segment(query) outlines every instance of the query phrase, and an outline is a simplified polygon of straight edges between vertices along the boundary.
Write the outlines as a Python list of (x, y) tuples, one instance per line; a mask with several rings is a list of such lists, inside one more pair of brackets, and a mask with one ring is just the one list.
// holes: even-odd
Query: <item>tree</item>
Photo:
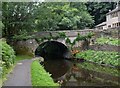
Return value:
[[(39, 12), (40, 14), (38, 15), (38, 19), (36, 21), (38, 22), (36, 22), (38, 26), (38, 28), (45, 30), (63, 30), (84, 29), (85, 27), (89, 27), (90, 25), (94, 23), (94, 20), (93, 22), (92, 18), (87, 11), (87, 9), (84, 3), (72, 3), (70, 2), (71, 3), (66, 2), (68, 3), (63, 2), (59, 3), (55, 2), (57, 3), (48, 2), (50, 3), (43, 3), (41, 4), (39, 10), (40, 8)], [(77, 4), (77, 6), (75, 5)]]
[(103, 22), (106, 21), (106, 13), (110, 12), (109, 11), (109, 10), (113, 10), (116, 6), (116, 3), (114, 2), (87, 2), (86, 4), (88, 11), (90, 14), (91, 15), (94, 17), (95, 25), (94, 23), (93, 28), (94, 26)]
[(25, 34), (25, 35), (30, 32), (41, 31), (45, 31), (50, 30), (48, 31), (55, 30), (67, 30), (80, 29), (84, 29), (85, 27), (89, 27), (95, 22), (92, 20), (92, 16), (89, 14), (85, 5), (86, 4), (81, 2), (77, 3), (67, 2), (69, 3), (64, 2), (58, 3), (53, 2), (55, 3), (50, 2), (46, 3), (46, 2), (41, 3), (33, 2), (3, 2), (2, 5), (3, 18), (2, 19), (5, 26), (3, 30), (3, 36), (7, 36), (7, 38), (10, 38), (16, 35), (21, 35)]
[(2, 30), (4, 27), (4, 23), (3, 25), (2, 21), (0, 21), (0, 39), (2, 36)]
[(35, 25), (34, 23), (35, 15), (37, 14), (35, 14), (37, 7), (36, 3), (26, 2), (3, 2), (2, 5), (2, 10), (3, 16), (2, 21), (3, 19), (3, 23), (5, 26), (3, 32), (3, 36), (5, 36), (10, 37), (15, 35), (16, 34), (21, 34), (26, 32), (27, 31), (33, 31), (31, 30), (35, 29)]

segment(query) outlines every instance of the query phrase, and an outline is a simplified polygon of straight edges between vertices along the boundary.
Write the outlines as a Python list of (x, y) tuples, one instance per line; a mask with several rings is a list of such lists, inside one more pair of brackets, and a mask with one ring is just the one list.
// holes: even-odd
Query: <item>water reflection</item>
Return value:
[[(46, 60), (44, 63), (44, 67), (46, 70), (47, 71), (52, 74), (52, 77), (55, 81), (56, 82), (60, 83), (62, 86), (89, 86), (104, 85), (117, 85), (113, 83), (113, 79), (115, 81), (114, 79), (118, 78), (117, 77), (109, 75), (109, 72), (108, 74), (97, 72), (92, 70), (86, 69), (82, 67), (84, 64), (88, 64), (85, 62), (81, 62), (77, 63), (75, 62), (71, 62), (67, 60)], [(105, 66), (104, 69), (106, 69)], [(110, 80), (111, 82), (108, 81)]]
[(52, 73), (52, 78), (56, 79), (62, 76), (69, 70), (71, 66), (71, 62), (70, 62), (66, 60), (46, 60), (44, 63), (44, 67), (48, 73), (49, 72), (51, 75)]
[[(75, 63), (70, 67), (72, 68), (68, 71), (67, 72), (64, 76), (60, 77), (63, 78), (64, 77), (62, 85), (65, 86), (79, 86), (84, 83), (86, 82), (84, 81), (91, 81), (92, 75), (91, 75), (86, 71), (81, 68), (79, 68)], [(60, 78), (59, 77), (59, 79), (60, 79)]]

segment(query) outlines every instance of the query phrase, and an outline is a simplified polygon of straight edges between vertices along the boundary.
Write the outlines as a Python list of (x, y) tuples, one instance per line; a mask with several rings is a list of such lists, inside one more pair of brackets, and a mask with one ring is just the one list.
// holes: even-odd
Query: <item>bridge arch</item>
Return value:
[(70, 51), (66, 45), (58, 41), (47, 41), (42, 43), (36, 48), (35, 52), (35, 56), (40, 56), (44, 58), (45, 60), (48, 59), (60, 59), (67, 58), (71, 58), (72, 55)]

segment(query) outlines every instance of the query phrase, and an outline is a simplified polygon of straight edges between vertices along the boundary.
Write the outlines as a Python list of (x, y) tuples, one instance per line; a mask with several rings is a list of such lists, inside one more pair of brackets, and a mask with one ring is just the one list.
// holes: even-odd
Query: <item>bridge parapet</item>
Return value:
[(93, 29), (87, 29), (83, 30), (70, 30), (56, 31), (43, 31), (32, 34), (35, 35), (37, 37), (43, 37), (50, 36), (51, 33), (53, 36), (57, 36), (59, 33), (63, 32), (67, 35), (65, 36), (72, 37), (76, 37), (78, 33), (82, 35), (84, 35), (90, 32), (95, 32), (97, 30)]

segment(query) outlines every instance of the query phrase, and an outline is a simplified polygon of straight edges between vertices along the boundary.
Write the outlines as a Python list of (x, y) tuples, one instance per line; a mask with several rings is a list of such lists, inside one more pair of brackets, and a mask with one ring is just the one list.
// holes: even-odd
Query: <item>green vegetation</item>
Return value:
[(8, 68), (14, 64), (15, 57), (15, 53), (12, 47), (9, 45), (4, 41), (0, 40), (0, 47), (2, 47), (2, 51), (1, 55), (2, 57), (2, 61), (0, 62), (4, 63), (1, 65), (6, 67), (7, 68)]
[(20, 40), (18, 41), (23, 40), (33, 39), (35, 37), (33, 35), (29, 35), (26, 33), (19, 35), (15, 35), (12, 37), (14, 41), (15, 40)]
[[(3, 30), (3, 36), (10, 38), (16, 35), (21, 35), (21, 34), (34, 32), (41, 31), (45, 31), (62, 30), (67, 30), (80, 29), (84, 29), (85, 27), (89, 27), (95, 22), (92, 20), (92, 16), (88, 13), (87, 8), (85, 4), (86, 3), (80, 3), (66, 2), (68, 3), (63, 2), (59, 3), (57, 2), (55, 3), (51, 2), (47, 3), (29, 2), (28, 3), (22, 2), (3, 2), (2, 5), (2, 14), (3, 18), (2, 21), (5, 26)], [(22, 35), (21, 37), (23, 37)]]
[(120, 39), (118, 39), (107, 37), (99, 37), (101, 38), (97, 38), (96, 43), (97, 44), (103, 45), (104, 44), (114, 45), (119, 46), (120, 44)]
[(94, 62), (99, 64), (103, 64), (115, 66), (118, 66), (118, 61), (120, 58), (119, 53), (117, 52), (112, 52), (104, 51), (100, 51), (86, 50), (88, 51), (84, 51), (76, 54), (76, 57), (79, 58), (83, 58), (88, 61)]
[(93, 32), (89, 32), (89, 33), (85, 35), (81, 35), (78, 33), (76, 40), (77, 41), (86, 40), (92, 38), (93, 35), (94, 37), (94, 33)]
[(96, 64), (84, 62), (84, 63), (77, 64), (77, 66), (81, 68), (82, 66), (82, 68), (94, 71), (101, 72), (107, 74), (109, 74), (115, 76), (119, 76), (119, 72), (118, 69), (107, 67), (100, 66)]
[(65, 42), (66, 44), (70, 44), (70, 47), (68, 48), (72, 49), (73, 47), (76, 43), (76, 42), (83, 41), (81, 40), (85, 41), (89, 41), (90, 39), (90, 37), (91, 39), (93, 35), (94, 37), (94, 33), (93, 32), (89, 32), (89, 33), (85, 35), (80, 35), (79, 32), (77, 36), (73, 41), (72, 43), (71, 41), (67, 36)]
[(45, 68), (41, 65), (40, 65), (39, 61), (33, 61), (32, 65), (31, 66), (31, 75), (32, 79), (31, 77), (32, 83), (32, 85), (35, 86), (44, 86), (48, 87), (53, 88), (53, 86), (57, 86), (55, 87), (59, 86), (56, 82), (55, 84), (53, 80), (50, 76), (52, 75), (50, 74), (43, 69)]
[(2, 84), (6, 79), (7, 81), (7, 76), (11, 71), (12, 73), (13, 67), (14, 69), (15, 63), (14, 65), (9, 67), (10, 68), (7, 68), (3, 66), (2, 67), (2, 74), (0, 74), (2, 76), (0, 80), (2, 80)]
[(7, 78), (6, 79), (7, 74), (9, 74), (11, 72), (18, 61), (27, 59), (31, 59), (33, 57), (22, 55), (17, 55), (15, 59), (15, 63), (13, 65), (8, 68), (6, 68), (3, 64), (0, 68), (0, 78), (1, 76), (0, 81), (0, 85), (2, 85), (2, 84)]
[(2, 33), (2, 28), (4, 28), (4, 26), (1, 20), (0, 22), (0, 33)]
[(27, 59), (31, 59), (32, 57), (24, 55), (17, 55), (15, 59), (15, 63), (11, 66), (8, 68), (6, 68), (3, 64), (0, 68), (0, 77), (1, 75), (0, 82), (1, 86), (2, 84), (7, 78), (6, 79), (7, 74), (9, 74), (11, 72), (18, 61)]
[(0, 45), (1, 51), (0, 55), (1, 53), (0, 57), (1, 55), (0, 64), (0, 85), (2, 85), (2, 82), (6, 80), (7, 73), (8, 75), (13, 69), (15, 65), (15, 61), (16, 63), (20, 60), (22, 60), (27, 58), (28, 59), (32, 57), (28, 56), (25, 56), (21, 55), (15, 56), (15, 53), (13, 49), (10, 45), (8, 45), (4, 39), (0, 39)]
[(15, 61), (17, 63), (19, 61), (27, 59), (32, 59), (32, 57), (31, 56), (23, 55), (17, 55)]
[(66, 38), (66, 36), (65, 32), (59, 32), (58, 34), (60, 35), (57, 35), (61, 38)]
[(0, 39), (0, 50), (1, 48), (0, 57), (0, 87), (2, 84), (2, 80), (3, 82), (6, 78), (6, 74), (7, 74), (12, 71), (13, 65), (14, 65), (15, 57), (15, 53), (11, 46), (7, 44), (5, 40), (4, 39)]
[(97, 25), (105, 21), (106, 21), (106, 13), (110, 12), (109, 11), (109, 10), (113, 10), (116, 6), (116, 2), (87, 2), (86, 4), (88, 12), (91, 14), (89, 15), (92, 15), (95, 21), (94, 25), (93, 24), (93, 28), (96, 24)]

